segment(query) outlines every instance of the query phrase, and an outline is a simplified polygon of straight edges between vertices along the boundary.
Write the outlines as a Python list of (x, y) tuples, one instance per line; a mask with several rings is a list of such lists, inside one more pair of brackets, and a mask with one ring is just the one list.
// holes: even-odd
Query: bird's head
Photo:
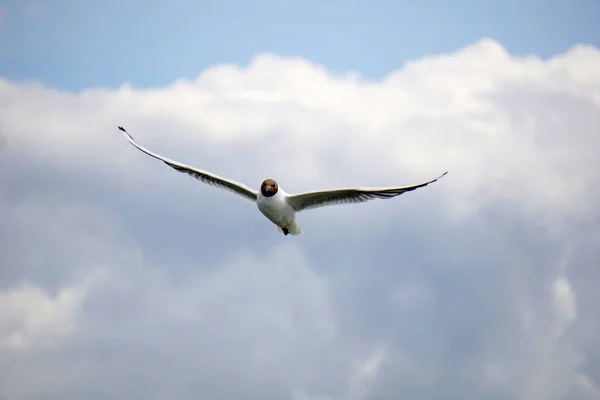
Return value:
[(278, 192), (278, 185), (276, 181), (272, 179), (267, 179), (262, 183), (261, 187), (261, 191), (262, 195), (266, 197), (270, 197), (274, 195)]

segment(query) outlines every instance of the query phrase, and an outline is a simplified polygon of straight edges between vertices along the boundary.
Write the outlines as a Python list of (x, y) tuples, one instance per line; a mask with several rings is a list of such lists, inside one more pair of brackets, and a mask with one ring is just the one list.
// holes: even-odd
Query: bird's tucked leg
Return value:
[(288, 235), (289, 233), (289, 229), (287, 227), (283, 227), (285, 228), (282, 228), (282, 230), (284, 234), (284, 235)]

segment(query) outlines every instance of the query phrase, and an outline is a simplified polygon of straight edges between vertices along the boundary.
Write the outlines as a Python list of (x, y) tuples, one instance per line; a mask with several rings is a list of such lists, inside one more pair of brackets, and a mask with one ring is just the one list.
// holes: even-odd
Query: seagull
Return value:
[(218, 176), (214, 174), (167, 158), (157, 154), (138, 144), (128, 132), (121, 126), (117, 127), (129, 142), (143, 153), (162, 161), (177, 171), (187, 174), (207, 184), (236, 194), (247, 200), (255, 203), (262, 214), (276, 226), (277, 230), (285, 235), (299, 235), (304, 233), (296, 220), (296, 214), (305, 210), (340, 204), (362, 203), (375, 199), (389, 199), (425, 186), (437, 181), (448, 173), (448, 170), (435, 179), (417, 185), (402, 187), (368, 188), (346, 188), (312, 191), (296, 194), (289, 194), (284, 191), (275, 180), (270, 178), (263, 181), (258, 191), (238, 182)]

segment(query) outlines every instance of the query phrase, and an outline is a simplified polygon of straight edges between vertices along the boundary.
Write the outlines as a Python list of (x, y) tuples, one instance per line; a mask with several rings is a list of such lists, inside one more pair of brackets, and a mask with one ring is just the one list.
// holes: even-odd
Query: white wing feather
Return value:
[(375, 188), (349, 188), (326, 190), (306, 192), (289, 196), (288, 201), (297, 212), (305, 210), (334, 205), (342, 204), (361, 203), (376, 199), (387, 199), (398, 196), (406, 192), (414, 190), (428, 185), (436, 181), (446, 175), (448, 170), (436, 179), (413, 186), (401, 187)]
[(126, 139), (135, 147), (146, 154), (162, 161), (179, 172), (185, 173), (209, 185), (223, 189), (236, 194), (250, 201), (256, 202), (257, 200), (258, 193), (245, 185), (216, 175), (167, 158), (159, 155), (149, 150), (137, 143), (129, 133), (121, 126), (118, 126), (119, 130), (121, 130)]

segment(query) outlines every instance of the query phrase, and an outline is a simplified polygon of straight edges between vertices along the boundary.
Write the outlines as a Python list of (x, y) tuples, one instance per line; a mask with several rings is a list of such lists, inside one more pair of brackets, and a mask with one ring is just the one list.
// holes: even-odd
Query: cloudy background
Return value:
[[(417, 37), (409, 50), (397, 47), (392, 38), (379, 44), (380, 62), (362, 61), (375, 51), (359, 31), (357, 45), (303, 52), (318, 41), (313, 32), (298, 43), (296, 29), (311, 30), (306, 11), (272, 43), (261, 45), (261, 37), (276, 37), (278, 23), (232, 46), (239, 32), (222, 40), (230, 56), (201, 40), (196, 48), (182, 27), (155, 49), (208, 50), (202, 60), (177, 59), (187, 70), (158, 67), (148, 41), (119, 43), (118, 32), (151, 23), (159, 17), (146, 9), (136, 20), (129, 3), (120, 18), (134, 18), (131, 26), (108, 21), (102, 32), (82, 29), (83, 38), (68, 36), (82, 28), (78, 15), (113, 15), (115, 6), (109, 3), (94, 14), (87, 5), (57, 11), (38, 4), (2, 6), (0, 84), (0, 399), (281, 399), (300, 400), (451, 399), (600, 400), (600, 264), (600, 55), (598, 27), (586, 19), (557, 31), (555, 21), (574, 17), (557, 6), (531, 21), (535, 33), (526, 34), (510, 4), (497, 14), (504, 29), (453, 28), (441, 44), (427, 47), (427, 36)], [(409, 185), (431, 179), (448, 169), (450, 174), (435, 184), (392, 200), (311, 210), (298, 216), (305, 235), (285, 237), (247, 201), (203, 184), (135, 150), (120, 134), (116, 125), (124, 125), (139, 142), (158, 153), (257, 187), (264, 178), (273, 176), (288, 193), (337, 186)], [(228, 20), (219, 7), (207, 3), (195, 11), (218, 15), (225, 27), (208, 26), (204, 35), (217, 35), (245, 20), (243, 10)], [(320, 28), (332, 42), (351, 40), (352, 23)], [(118, 50), (124, 53), (139, 45), (121, 68), (93, 62)], [(163, 28), (189, 17), (190, 8), (167, 12)], [(399, 11), (388, 4), (360, 26), (377, 26), (377, 15)], [(340, 18), (359, 18), (363, 9), (354, 3)], [(577, 15), (592, 15), (599, 8), (582, 1)], [(279, 4), (257, 19), (295, 10)], [(491, 18), (494, 10), (479, 10), (465, 19)], [(327, 20), (331, 9), (319, 9), (314, 18)], [(455, 15), (443, 8), (445, 21)], [(411, 8), (416, 15), (434, 15)]]

